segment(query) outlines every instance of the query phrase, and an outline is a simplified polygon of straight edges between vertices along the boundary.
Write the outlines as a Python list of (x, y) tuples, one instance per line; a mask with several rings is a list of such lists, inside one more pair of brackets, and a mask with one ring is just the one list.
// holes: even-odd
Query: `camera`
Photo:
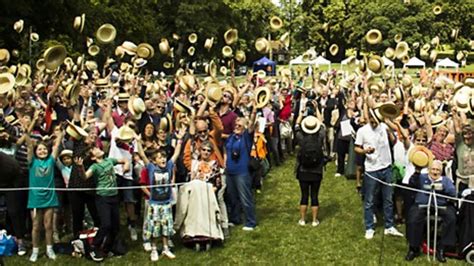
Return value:
[(237, 161), (238, 161), (238, 160), (240, 157), (240, 153), (237, 151), (232, 151), (231, 156), (232, 160)]

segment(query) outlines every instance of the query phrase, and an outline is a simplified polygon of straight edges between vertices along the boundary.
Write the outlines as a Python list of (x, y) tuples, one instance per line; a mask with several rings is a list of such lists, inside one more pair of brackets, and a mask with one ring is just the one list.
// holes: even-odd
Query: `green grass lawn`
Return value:
[[(361, 201), (355, 190), (355, 182), (342, 177), (334, 178), (334, 164), (329, 165), (324, 177), (320, 192), (320, 225), (315, 228), (308, 226), (302, 227), (298, 225), (299, 187), (294, 175), (294, 159), (290, 159), (282, 166), (273, 169), (264, 182), (263, 193), (256, 196), (258, 227), (254, 232), (243, 232), (240, 226), (233, 228), (230, 239), (221, 247), (217, 247), (208, 252), (196, 252), (180, 245), (179, 240), (175, 249), (176, 260), (160, 259), (160, 264), (201, 265), (259, 264), (272, 265), (383, 265), (429, 265), (425, 255), (408, 264), (404, 260), (407, 248), (405, 238), (387, 237), (382, 238), (383, 228), (379, 222), (374, 239), (365, 241)], [(132, 243), (128, 241), (131, 250), (125, 257), (106, 259), (107, 265), (151, 265), (148, 254), (143, 251), (140, 241)], [(55, 262), (50, 261), (42, 254), (37, 264), (56, 265), (97, 265), (89, 261), (60, 255)], [(7, 258), (6, 265), (28, 265), (28, 256)], [(463, 261), (448, 259), (448, 265), (465, 265)], [(399, 228), (403, 233), (405, 226)], [(123, 226), (122, 233), (127, 230)]]

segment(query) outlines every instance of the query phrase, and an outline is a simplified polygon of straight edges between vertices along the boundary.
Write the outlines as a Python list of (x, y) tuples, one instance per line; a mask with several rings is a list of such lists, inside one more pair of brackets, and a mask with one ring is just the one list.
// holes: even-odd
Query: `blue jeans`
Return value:
[(241, 215), (240, 210), (243, 209), (246, 219), (245, 226), (250, 227), (255, 227), (256, 225), (255, 204), (254, 204), (251, 186), (252, 186), (252, 177), (248, 174), (227, 174), (227, 188), (229, 203), (229, 222), (236, 224), (241, 224)]
[(391, 166), (383, 169), (371, 172), (366, 172), (364, 176), (364, 219), (366, 230), (374, 229), (374, 222), (373, 218), (374, 212), (374, 198), (378, 193), (380, 189), (382, 193), (383, 213), (384, 211), (385, 228), (389, 228), (394, 225), (393, 218), (393, 201), (392, 203), (393, 188), (382, 184), (366, 175), (369, 174), (373, 177), (385, 182), (391, 183), (392, 179), (392, 173)]

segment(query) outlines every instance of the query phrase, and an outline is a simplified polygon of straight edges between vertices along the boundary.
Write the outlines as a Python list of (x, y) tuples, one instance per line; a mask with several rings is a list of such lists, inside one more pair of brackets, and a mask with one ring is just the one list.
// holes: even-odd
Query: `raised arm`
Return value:
[(174, 163), (178, 160), (180, 153), (183, 140), (181, 139), (184, 137), (186, 130), (186, 128), (185, 127), (181, 127), (179, 131), (176, 135), (177, 141), (176, 148), (175, 146), (174, 152), (170, 160)]
[(59, 147), (64, 136), (64, 131), (61, 130), (56, 136), (52, 150), (52, 154), (51, 154), (54, 159), (56, 159), (58, 155), (59, 151)]

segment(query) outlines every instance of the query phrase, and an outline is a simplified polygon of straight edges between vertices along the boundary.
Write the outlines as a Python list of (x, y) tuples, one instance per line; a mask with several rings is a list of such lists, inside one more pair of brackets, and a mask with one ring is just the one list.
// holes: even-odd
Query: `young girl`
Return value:
[[(62, 230), (69, 226), (69, 203), (67, 199), (66, 191), (61, 191), (57, 193), (61, 208), (55, 209), (53, 217), (53, 240), (56, 244), (60, 242), (59, 235), (61, 226), (63, 227)], [(57, 168), (60, 172), (62, 178), (61, 183), (62, 183), (61, 187), (68, 188), (70, 176), (71, 175), (73, 160), (72, 158), (73, 152), (72, 150), (66, 149), (62, 150), (56, 163)]]
[(29, 176), (29, 188), (45, 188), (48, 190), (35, 189), (29, 190), (27, 207), (31, 210), (31, 214), (33, 223), (32, 234), (33, 250), (29, 261), (34, 262), (38, 259), (41, 224), (44, 223), (46, 243), (47, 247), (46, 254), (49, 258), (55, 260), (56, 256), (53, 250), (53, 228), (52, 224), (54, 208), (59, 206), (58, 198), (55, 191), (54, 174), (55, 162), (58, 152), (58, 147), (63, 136), (63, 132), (61, 130), (56, 137), (51, 154), (46, 143), (41, 142), (36, 145), (33, 150), (31, 140), (28, 139), (29, 148), (28, 151), (28, 162), (30, 163)]
[[(157, 238), (161, 237), (163, 245), (163, 250), (162, 255), (174, 260), (175, 256), (170, 250), (168, 241), (173, 233), (173, 221), (171, 205), (172, 192), (171, 185), (174, 181), (173, 174), (174, 165), (179, 156), (182, 143), (182, 138), (186, 132), (183, 127), (176, 136), (178, 140), (173, 155), (169, 161), (165, 150), (160, 149), (147, 159), (140, 144), (138, 148), (140, 154), (146, 165), (149, 181), (149, 185), (169, 185), (151, 188), (142, 187), (143, 192), (147, 195), (149, 199), (147, 211), (144, 215), (146, 225), (144, 225), (144, 240), (149, 241), (153, 238)], [(159, 258), (156, 246), (156, 243), (152, 243), (152, 250), (150, 255), (151, 261), (157, 261)]]

